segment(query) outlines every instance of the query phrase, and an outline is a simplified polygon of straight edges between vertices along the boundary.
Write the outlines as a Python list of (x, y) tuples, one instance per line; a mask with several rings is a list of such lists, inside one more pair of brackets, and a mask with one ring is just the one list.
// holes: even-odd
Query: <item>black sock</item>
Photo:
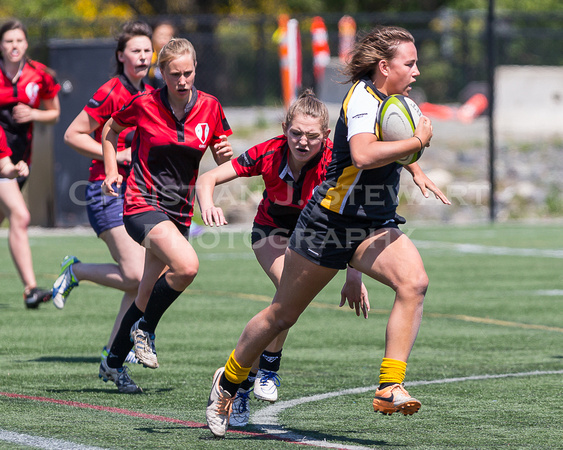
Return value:
[(135, 322), (143, 316), (143, 312), (139, 309), (134, 302), (129, 309), (128, 309), (123, 318), (118, 331), (111, 346), (107, 359), (107, 363), (110, 368), (118, 368), (122, 366), (128, 354), (132, 347), (132, 343), (130, 339), (130, 331)]
[(225, 391), (229, 392), (232, 398), (234, 398), (235, 397), (237, 392), (240, 385), (238, 384), (233, 383), (226, 379), (224, 372), (219, 382), (219, 384)]
[(153, 334), (161, 318), (164, 313), (180, 295), (183, 292), (172, 289), (166, 280), (164, 273), (157, 281), (154, 286), (151, 294), (149, 298), (143, 319), (139, 322), (139, 329)]
[(382, 390), (392, 385), (398, 384), (396, 383), (388, 382), (386, 383), (382, 383), (380, 384), (378, 389), (381, 390)]
[(242, 382), (240, 386), (241, 389), (247, 390), (251, 388), (254, 384), (255, 379), (257, 374), (253, 372), (250, 372), (247, 379)]
[(280, 367), (282, 352), (282, 350), (275, 352), (269, 352), (265, 350), (260, 357), (260, 361), (259, 365), (260, 369), (269, 371), (278, 372)]

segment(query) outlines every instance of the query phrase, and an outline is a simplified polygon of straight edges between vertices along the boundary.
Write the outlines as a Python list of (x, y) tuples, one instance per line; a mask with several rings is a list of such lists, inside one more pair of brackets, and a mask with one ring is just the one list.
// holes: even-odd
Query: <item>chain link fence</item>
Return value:
[[(477, 113), (464, 118), (459, 113), (477, 95), (489, 96), (488, 71), (487, 11), (464, 11), (443, 10), (433, 13), (364, 13), (354, 15), (359, 34), (377, 24), (403, 26), (414, 34), (419, 52), (420, 75), (413, 92), (416, 101), (426, 106), (425, 112), (433, 119), (435, 136), (420, 164), (452, 200), (453, 206), (445, 207), (421, 198), (410, 180), (406, 179), (400, 208), (407, 216), (435, 221), (463, 223), (488, 220), (490, 201), (489, 163), (494, 164), (497, 181), (494, 197), (498, 202), (497, 220), (563, 217), (563, 178), (559, 175), (563, 168), (563, 36), (563, 12), (528, 14), (520, 12), (497, 12), (493, 26), (495, 39), (494, 58), (496, 63), (495, 88), (495, 113), (496, 159), (492, 162), (488, 151), (489, 137), (487, 109), (480, 103)], [(174, 23), (180, 36), (192, 40), (198, 55), (197, 87), (218, 97), (225, 108), (261, 107), (282, 108), (278, 45), (273, 38), (277, 26), (277, 17), (266, 15), (240, 16), (205, 16), (147, 18), (149, 23), (165, 19)], [(114, 21), (78, 22), (74, 21), (42, 22), (26, 21), (29, 30), (30, 52), (32, 57), (49, 64), (49, 42), (55, 40), (110, 39), (121, 25)], [(315, 86), (310, 30), (312, 16), (295, 16), (299, 20), (302, 43), (303, 88), (312, 87), (319, 91), (322, 86)], [(336, 59), (338, 52), (338, 23), (342, 14), (321, 14), (327, 27), (332, 58)], [(102, 69), (109, 75), (111, 69), (101, 64)]]

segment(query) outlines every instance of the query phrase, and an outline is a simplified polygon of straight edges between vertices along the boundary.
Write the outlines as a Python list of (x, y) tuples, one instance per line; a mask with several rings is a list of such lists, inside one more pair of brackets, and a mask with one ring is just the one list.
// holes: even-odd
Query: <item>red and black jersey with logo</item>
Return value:
[(176, 118), (168, 101), (167, 87), (158, 90), (144, 93), (139, 95), (112, 116), (116, 123), (124, 127), (137, 126), (132, 144), (132, 169), (128, 178), (124, 200), (124, 215), (131, 215), (154, 210), (161, 210), (178, 223), (189, 226), (193, 215), (194, 189), (201, 159), (208, 147), (220, 141), (220, 135), (231, 135), (232, 132), (219, 102), (215, 97), (192, 88), (192, 97), (186, 108), (185, 116), (181, 119)]
[(0, 125), (5, 131), (8, 144), (12, 151), (12, 159), (14, 163), (24, 159), (29, 165), (31, 161), (31, 148), (33, 128), (33, 122), (19, 124), (14, 121), (12, 114), (13, 107), (19, 103), (26, 104), (33, 108), (38, 108), (42, 100), (55, 98), (61, 87), (52, 75), (48, 73), (45, 65), (35, 61), (27, 60), (22, 67), (20, 75), (14, 84), (2, 69), (0, 76)]
[[(120, 75), (111, 79), (101, 86), (93, 95), (83, 110), (100, 125), (94, 132), (94, 139), (101, 144), (101, 135), (103, 127), (112, 114), (120, 109), (135, 96), (142, 92), (153, 90), (151, 86), (142, 83), (140, 91), (135, 88), (125, 75)], [(129, 127), (119, 135), (117, 152), (122, 151), (131, 146), (132, 139), (135, 131), (135, 127)], [(96, 181), (105, 179), (104, 165), (102, 160), (92, 160), (89, 181)], [(128, 173), (127, 167), (119, 166), (119, 173), (125, 178)]]
[(11, 149), (9, 148), (5, 134), (2, 128), (0, 126), (0, 159), (7, 157), (12, 155)]
[(248, 177), (261, 175), (265, 184), (263, 198), (259, 204), (255, 220), (257, 224), (289, 229), (294, 229), (299, 215), (311, 197), (315, 188), (325, 179), (326, 170), (332, 158), (332, 142), (328, 139), (325, 147), (311, 160), (304, 167), (296, 181), (289, 170), (288, 161), (289, 147), (285, 136), (281, 135), (253, 147), (231, 162), (234, 169), (239, 177)]

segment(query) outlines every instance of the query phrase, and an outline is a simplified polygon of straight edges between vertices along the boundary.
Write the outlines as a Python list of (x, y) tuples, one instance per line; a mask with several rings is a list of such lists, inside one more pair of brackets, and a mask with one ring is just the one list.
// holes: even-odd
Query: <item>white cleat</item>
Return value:
[(254, 395), (256, 399), (266, 401), (273, 403), (277, 401), (278, 397), (278, 388), (280, 385), (280, 376), (275, 372), (260, 369), (257, 374), (254, 384)]
[(230, 393), (223, 389), (219, 384), (221, 378), (225, 368), (221, 366), (215, 373), (213, 379), (213, 383), (209, 397), (206, 412), (207, 425), (215, 437), (224, 437), (228, 428), (230, 415), (232, 410), (233, 400)]
[(154, 341), (155, 339), (155, 335), (146, 331), (144, 331), (138, 328), (139, 320), (131, 328), (130, 336), (134, 346), (135, 355), (138, 360), (138, 363), (142, 364), (146, 367), (155, 369), (159, 367)]
[(236, 427), (243, 427), (247, 425), (249, 421), (250, 414), (249, 403), (250, 397), (250, 393), (252, 389), (247, 390), (239, 388), (233, 402), (232, 409), (229, 421), (229, 426)]

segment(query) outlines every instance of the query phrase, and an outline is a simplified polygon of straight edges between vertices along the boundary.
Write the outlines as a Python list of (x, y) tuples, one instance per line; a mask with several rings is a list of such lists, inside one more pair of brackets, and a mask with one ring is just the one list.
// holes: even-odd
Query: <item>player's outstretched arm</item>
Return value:
[(196, 194), (204, 224), (210, 226), (216, 225), (219, 226), (228, 224), (225, 218), (222, 209), (214, 205), (213, 197), (215, 186), (228, 182), (238, 177), (236, 172), (231, 163), (227, 162), (199, 176), (196, 182)]
[(230, 160), (233, 155), (233, 151), (230, 143), (228, 140), (226, 135), (219, 136), (221, 140), (213, 145), (212, 150), (213, 156), (215, 161), (217, 165), (221, 165)]
[(444, 193), (434, 184), (422, 170), (416, 161), (415, 163), (405, 166), (406, 169), (410, 172), (413, 177), (413, 181), (420, 189), (425, 198), (429, 197), (428, 191), (432, 192), (437, 199), (441, 200), (443, 204), (451, 205), (451, 203)]
[(364, 284), (361, 280), (362, 273), (348, 266), (346, 274), (346, 281), (341, 291), (341, 301), (339, 305), (341, 308), (348, 300), (349, 307), (356, 310), (356, 314), (359, 318), (361, 311), (364, 318), (368, 319), (368, 313), (370, 309), (370, 305), (368, 296), (368, 292)]

